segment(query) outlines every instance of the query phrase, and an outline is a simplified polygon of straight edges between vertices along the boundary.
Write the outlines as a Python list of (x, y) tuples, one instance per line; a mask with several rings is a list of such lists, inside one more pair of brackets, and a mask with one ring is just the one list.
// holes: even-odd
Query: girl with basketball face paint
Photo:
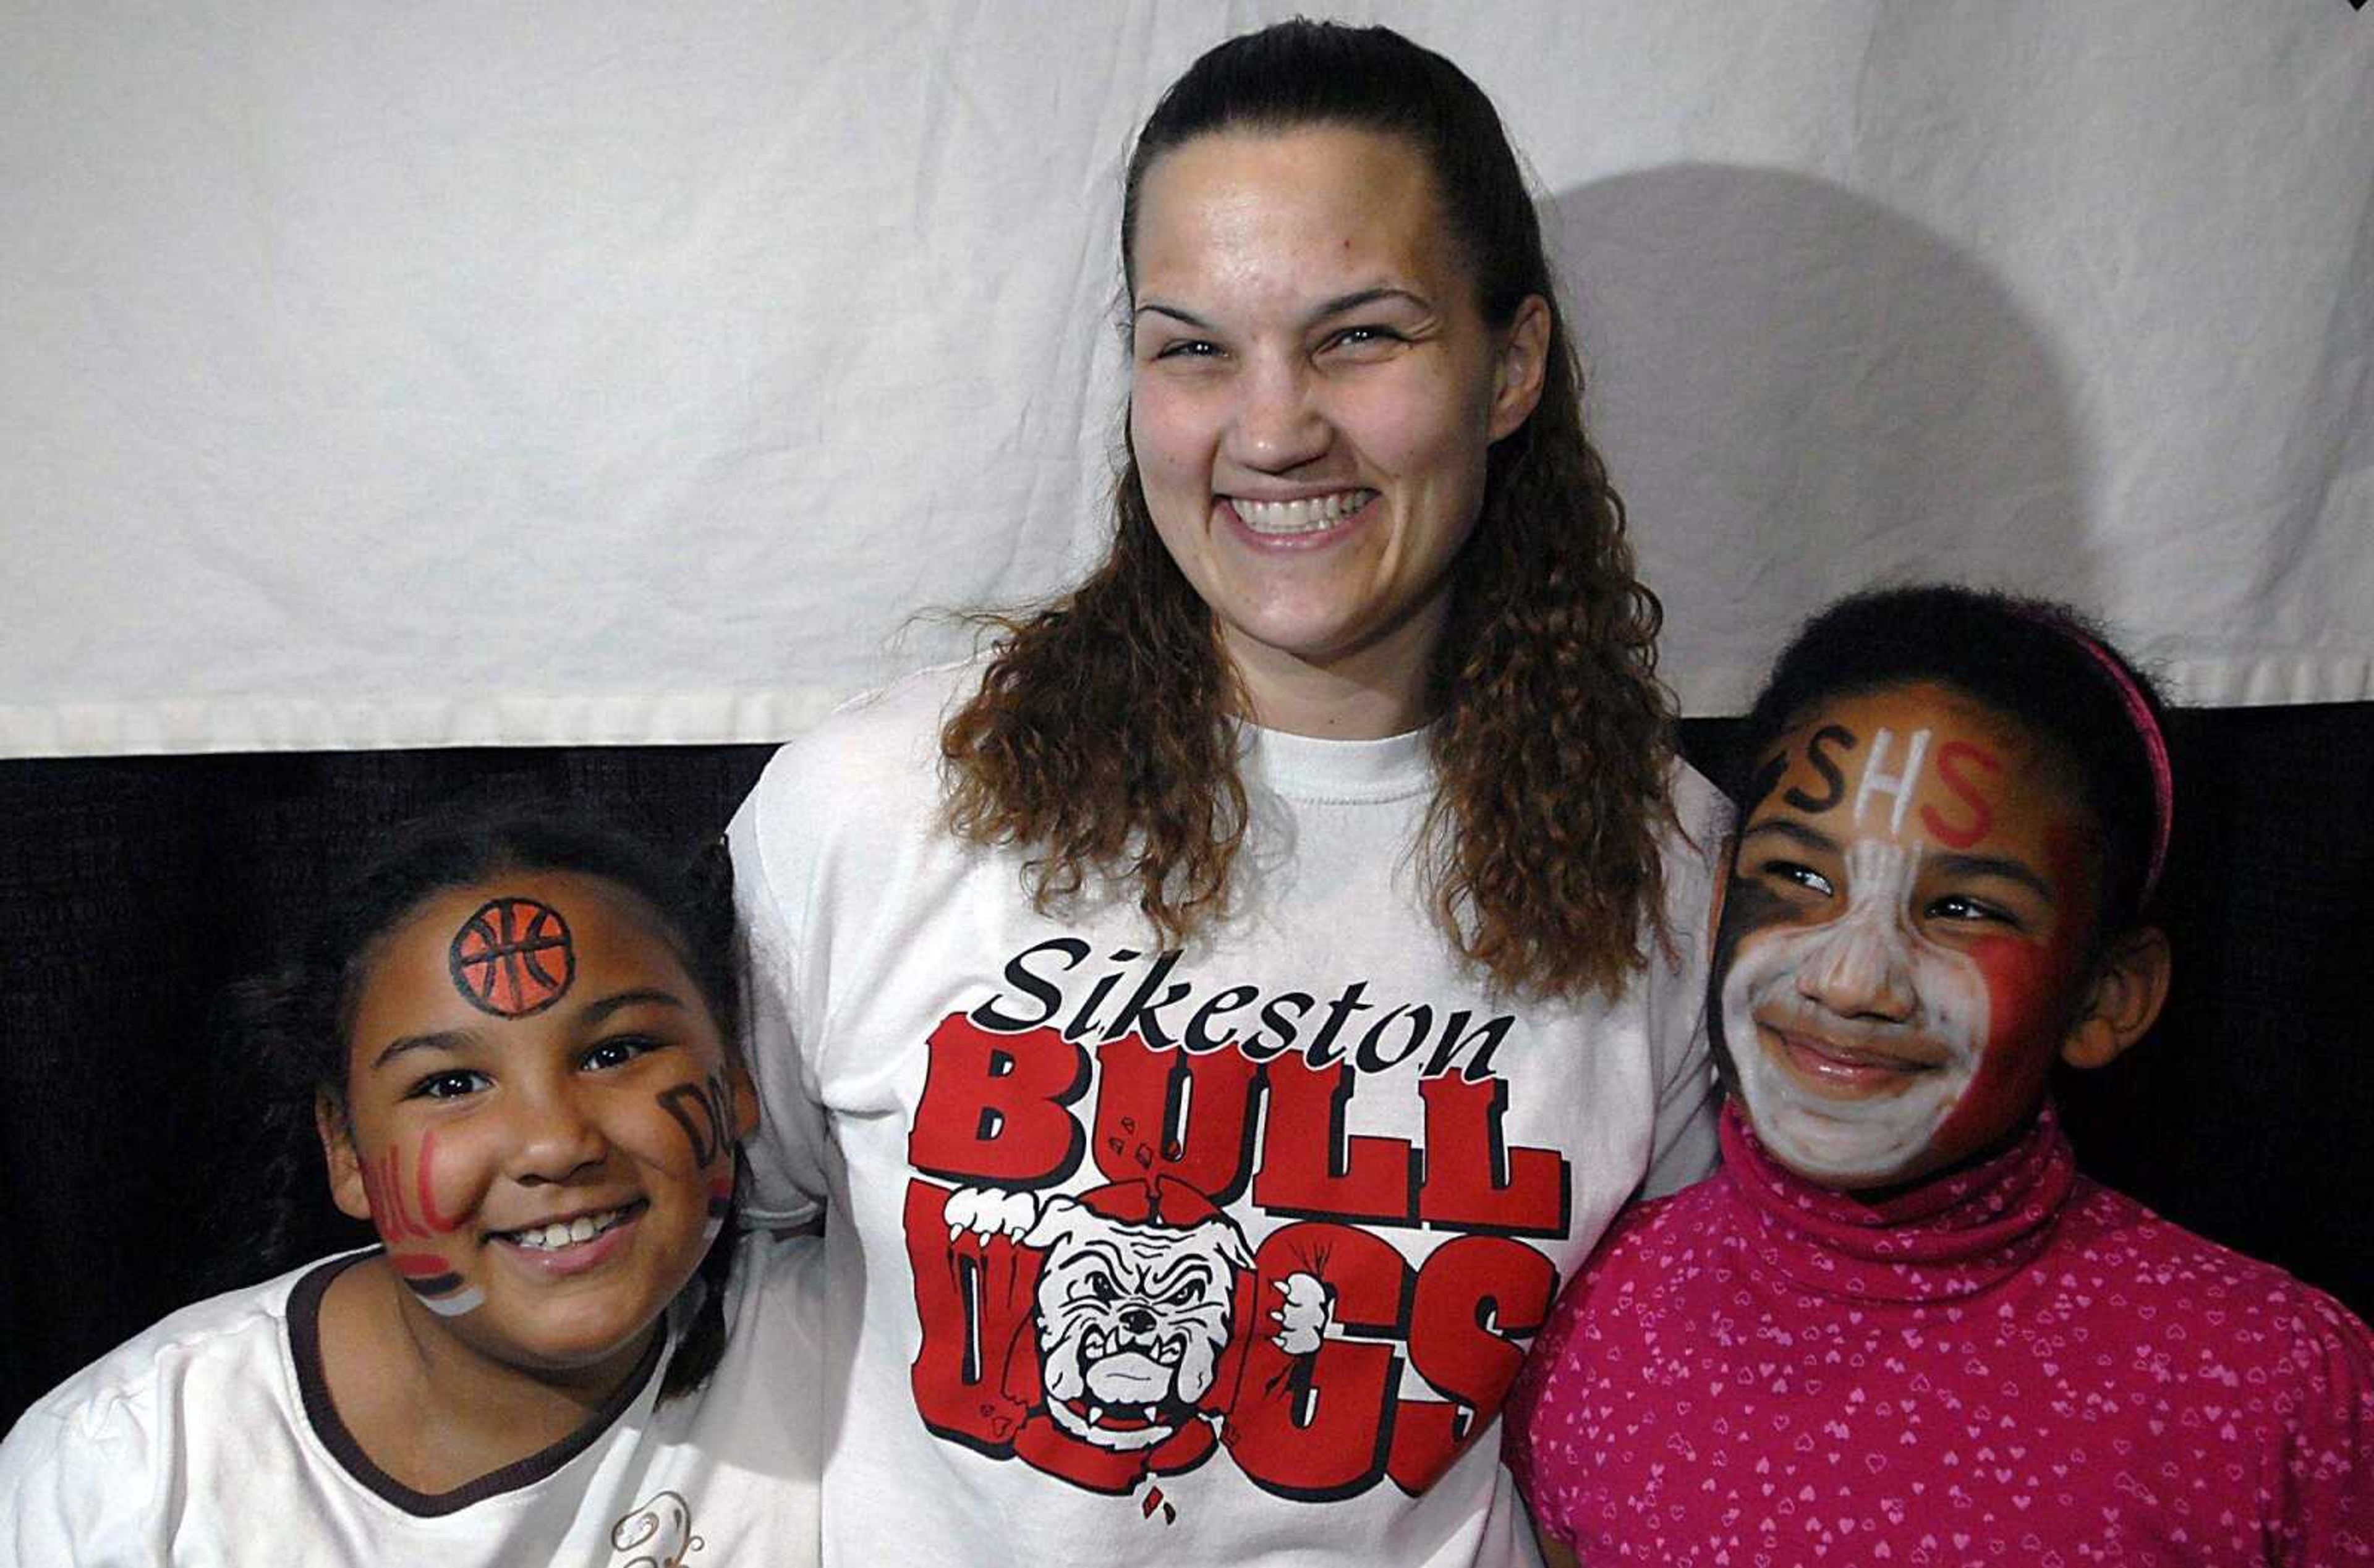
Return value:
[(394, 1297), (421, 1338), (510, 1370), (600, 1381), (632, 1367), (708, 1247), (732, 1188), (735, 1143), (755, 1123), (755, 1103), (686, 966), (634, 894), (595, 877), (551, 872), (509, 874), (436, 894), (378, 941), (364, 971), (351, 1028), (344, 1115), (325, 1098), (321, 1123), (335, 1200), (348, 1214), (370, 1220), (388, 1246), (385, 1259), (347, 1276), (358, 1291), (384, 1273), (403, 1287)]
[[(734, 1225), (742, 1143), (758, 1114), (736, 1050), (743, 965), (726, 858), (674, 863), (609, 828), (545, 806), (500, 806), (404, 829), (357, 878), (312, 905), (276, 966), (232, 993), (232, 1014), (263, 1094), (253, 1131), (278, 1164), (229, 1247), (259, 1280), (180, 1311), (53, 1389), (0, 1444), (0, 1568), (24, 1563), (443, 1563), (451, 1568), (708, 1560), (815, 1568), (820, 1557), (822, 1253), (816, 1236), (757, 1236)], [(323, 1157), (334, 1204), (377, 1233), (379, 1244), (317, 1255)]]
[[(511, 808), (420, 824), (335, 895), (314, 903), (279, 967), (234, 992), (234, 1012), (266, 1094), (255, 1130), (282, 1164), (233, 1249), (293, 1268), (186, 1308), (67, 1381), (0, 1443), (0, 1568), (19, 1562), (431, 1562), (463, 1568), (711, 1558), (815, 1568), (825, 1433), (814, 1392), (824, 1305), (818, 1238), (737, 1234), (734, 1223), (741, 1142), (757, 1122), (755, 1095), (730, 1043), (739, 1024), (741, 956), (723, 855), (675, 865), (612, 830), (550, 809)], [(323, 1158), (335, 1207), (375, 1230), (380, 1244), (318, 1256), (313, 1246)]]

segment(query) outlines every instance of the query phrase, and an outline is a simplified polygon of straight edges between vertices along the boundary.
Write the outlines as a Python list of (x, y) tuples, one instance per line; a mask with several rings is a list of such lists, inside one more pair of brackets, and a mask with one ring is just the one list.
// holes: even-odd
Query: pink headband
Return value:
[(2165, 736), (2141, 687), (2122, 661), (2088, 633), (2059, 618), (2039, 617), (2063, 633), (2091, 656), (2108, 674), (2147, 755), (2155, 798), (2155, 837), (2137, 903), (2147, 903), (2157, 887), (2167, 856), (2172, 824), (2173, 795), (2172, 772)]

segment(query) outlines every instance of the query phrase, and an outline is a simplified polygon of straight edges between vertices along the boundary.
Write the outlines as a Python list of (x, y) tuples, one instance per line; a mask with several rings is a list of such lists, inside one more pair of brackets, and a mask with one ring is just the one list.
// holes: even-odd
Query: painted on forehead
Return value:
[(519, 1018), (539, 1012), (558, 1001), (569, 989), (575, 975), (575, 955), (570, 930), (557, 908), (523, 895), (491, 898), (470, 916), (456, 931), (449, 949), (449, 971), (459, 993), (478, 1010), (501, 1018)]
[[(1995, 816), (1980, 780), (2004, 771), (2000, 760), (1985, 748), (1957, 738), (1934, 746), (1933, 730), (1914, 730), (1898, 751), (1898, 738), (1892, 729), (1883, 726), (1875, 732), (1851, 793), (1851, 820), (1860, 828), (1884, 812), (1888, 837), (1901, 837), (1909, 813), (1929, 837), (1956, 849), (1970, 848), (1991, 832)], [(1783, 802), (1800, 812), (1817, 816), (1849, 801), (1849, 784), (1839, 759), (1863, 744), (1860, 736), (1844, 725), (1828, 722), (1812, 731), (1797, 758), (1813, 777), (1811, 788), (1796, 783), (1781, 794)], [(1786, 746), (1768, 761), (1754, 782), (1747, 809), (1751, 812), (1790, 774), (1792, 755)], [(1933, 771), (1940, 787), (1955, 800), (1950, 811), (1930, 802), (1912, 810), (1925, 773)]]

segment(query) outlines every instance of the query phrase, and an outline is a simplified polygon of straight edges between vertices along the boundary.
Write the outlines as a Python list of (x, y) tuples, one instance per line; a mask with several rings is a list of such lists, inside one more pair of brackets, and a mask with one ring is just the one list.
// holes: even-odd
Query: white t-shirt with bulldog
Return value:
[(827, 1210), (827, 1345), (835, 1375), (823, 1504), (827, 1564), (1387, 1564), (1452, 1568), (1538, 1561), (1498, 1452), (1498, 1408), (1557, 1292), (1627, 1197), (1684, 1186), (1712, 1164), (1711, 1092), (1701, 1020), (1710, 856), (1722, 830), (1721, 797), (1686, 766), (1674, 779), (1684, 833), (1665, 847), (1672, 943), (1617, 1000), (1515, 1004), (1460, 966), (1426, 910), (1408, 854), (1433, 786), (1422, 733), (1352, 743), (1250, 731), (1243, 769), (1255, 813), (1226, 929), (1181, 952), (1158, 952), (1134, 910), (1108, 902), (1039, 915), (1024, 893), (1021, 851), (964, 845), (942, 828), (936, 733), (978, 666), (922, 673), (849, 707), (776, 755), (728, 833), (754, 954), (753, 1060), (764, 1104), (753, 1219), (788, 1224)]

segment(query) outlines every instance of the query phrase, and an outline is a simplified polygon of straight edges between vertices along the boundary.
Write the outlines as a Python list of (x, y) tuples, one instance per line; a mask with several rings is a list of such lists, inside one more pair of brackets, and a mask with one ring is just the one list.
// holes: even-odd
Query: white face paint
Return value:
[[(1989, 1025), (1988, 989), (1972, 958), (1923, 937), (1912, 919), (1912, 898), (1922, 851), (1865, 837), (1847, 847), (1846, 911), (1818, 927), (1769, 929), (1740, 942), (1725, 977), (1720, 1000), (1741, 1092), (1758, 1137), (1782, 1163), (1810, 1176), (1849, 1185), (1888, 1178), (1919, 1156), (1967, 1092), (1981, 1060)], [(1916, 770), (1925, 731), (1917, 736), (1908, 774)]]

